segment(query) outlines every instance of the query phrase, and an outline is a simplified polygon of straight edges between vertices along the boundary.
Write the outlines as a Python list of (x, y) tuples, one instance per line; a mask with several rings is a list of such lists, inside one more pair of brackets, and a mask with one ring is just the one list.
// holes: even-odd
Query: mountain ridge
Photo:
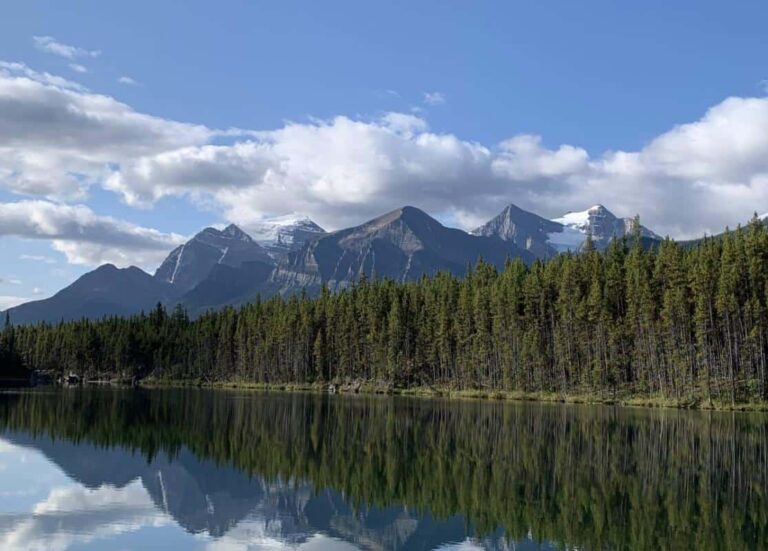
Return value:
[(6, 310), (14, 324), (40, 322), (55, 323), (83, 318), (96, 318), (115, 315), (129, 315), (149, 310), (158, 302), (171, 303), (180, 296), (180, 292), (171, 285), (156, 279), (137, 267), (118, 268), (111, 264), (105, 264), (85, 274), (50, 298), (26, 303)]
[(325, 283), (331, 290), (342, 289), (361, 277), (384, 277), (399, 281), (415, 280), (422, 275), (445, 271), (458, 275), (463, 274), (469, 264), (473, 264), (481, 257), (500, 268), (509, 256), (518, 256), (529, 262), (533, 260), (530, 254), (495, 237), (475, 236), (461, 230), (447, 227), (421, 210), (410, 205), (391, 211), (360, 225), (330, 233), (308, 244), (300, 250), (289, 254), (277, 267), (273, 280), (283, 293), (298, 285), (312, 290)]
[[(151, 275), (135, 267), (119, 269), (111, 265), (104, 265), (86, 274), (48, 299), (26, 303), (7, 310), (14, 323), (23, 323), (134, 314), (149, 309), (159, 302), (167, 306), (182, 305), (194, 316), (211, 309), (244, 304), (259, 296), (288, 295), (302, 291), (315, 295), (324, 285), (333, 291), (345, 288), (361, 278), (387, 278), (400, 282), (411, 281), (442, 271), (461, 276), (481, 258), (500, 269), (509, 258), (519, 258), (528, 264), (537, 259), (547, 259), (567, 251), (577, 252), (589, 234), (598, 248), (603, 248), (615, 237), (626, 235), (630, 230), (633, 219), (616, 217), (601, 204), (551, 220), (509, 204), (496, 216), (470, 232), (446, 226), (422, 210), (410, 205), (395, 209), (356, 226), (327, 232), (307, 217), (283, 217), (261, 226), (261, 236), (270, 238), (257, 240), (233, 223), (222, 229), (207, 227), (171, 252)], [(650, 230), (640, 227), (645, 241), (654, 242), (660, 238)]]

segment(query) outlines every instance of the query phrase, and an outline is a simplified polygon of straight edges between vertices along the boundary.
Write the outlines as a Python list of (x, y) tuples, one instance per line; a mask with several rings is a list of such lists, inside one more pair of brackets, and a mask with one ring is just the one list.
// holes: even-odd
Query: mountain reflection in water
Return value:
[(194, 390), (132, 390), (71, 389), (0, 393), (0, 549), (253, 549), (272, 548), (343, 549), (429, 549), (468, 548), (513, 549), (760, 549), (768, 539), (766, 497), (768, 416), (570, 406)]

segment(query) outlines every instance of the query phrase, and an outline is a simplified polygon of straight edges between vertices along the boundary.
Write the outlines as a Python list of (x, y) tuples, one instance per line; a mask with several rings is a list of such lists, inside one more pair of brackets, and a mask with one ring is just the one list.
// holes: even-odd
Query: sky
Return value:
[(744, 1), (735, 6), (710, 1), (646, 2), (333, 1), (253, 0), (130, 2), (24, 0), (5, 3), (0, 29), (0, 308), (50, 295), (99, 264), (138, 265), (151, 272), (171, 249), (207, 225), (234, 223), (251, 232), (273, 217), (307, 215), (328, 230), (353, 225), (406, 204), (420, 207), (447, 224), (468, 229), (499, 213), (509, 202), (550, 218), (601, 203), (620, 216), (640, 215), (643, 224), (660, 234), (682, 239), (722, 231), (768, 209), (768, 3)]

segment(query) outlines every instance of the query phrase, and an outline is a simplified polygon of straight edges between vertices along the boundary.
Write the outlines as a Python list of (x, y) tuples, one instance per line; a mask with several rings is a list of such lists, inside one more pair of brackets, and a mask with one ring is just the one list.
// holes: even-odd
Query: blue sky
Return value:
[[(684, 238), (748, 219), (753, 210), (768, 212), (767, 86), (768, 72), (768, 3), (740, 1), (738, 8), (721, 2), (464, 2), (256, 1), (70, 2), (29, 0), (5, 4), (0, 22), (0, 61), (24, 65), (5, 66), (8, 103), (0, 103), (0, 132), (16, 114), (43, 113), (0, 137), (0, 202), (21, 221), (56, 216), (56, 228), (0, 222), (0, 308), (18, 299), (45, 296), (101, 261), (134, 262), (150, 269), (165, 247), (209, 224), (233, 221), (253, 229), (262, 218), (305, 213), (327, 227), (355, 223), (406, 202), (420, 206), (449, 223), (468, 227), (514, 202), (550, 217), (601, 202), (622, 216), (637, 213), (656, 231)], [(109, 98), (112, 117), (99, 131), (97, 156), (88, 130), (102, 97)], [(75, 101), (87, 114), (69, 129), (53, 124), (65, 101)], [(64, 95), (47, 107), (35, 94), (53, 86)], [(128, 130), (122, 127), (119, 104), (137, 116)], [(141, 144), (144, 123), (162, 136)], [(66, 78), (71, 84), (52, 84), (42, 73)], [(109, 241), (87, 233), (111, 234), (110, 224), (120, 226)], [(31, 80), (37, 88), (18, 86), (20, 79)], [(47, 257), (48, 261), (21, 259), (21, 255)], [(64, 181), (75, 173), (82, 185)], [(90, 213), (65, 210), (77, 205)]]
[[(490, 144), (519, 132), (542, 134), (550, 144), (577, 143), (596, 154), (606, 149), (636, 149), (673, 124), (697, 119), (706, 109), (730, 95), (756, 95), (768, 71), (766, 63), (768, 6), (765, 2), (739, 2), (739, 9), (709, 1), (624, 3), (612, 1), (562, 2), (471, 2), (420, 1), (362, 2), (258, 1), (68, 2), (31, 0), (6, 6), (0, 25), (0, 46), (6, 59), (24, 61), (36, 68), (67, 74), (65, 63), (33, 48), (31, 35), (50, 35), (65, 43), (103, 51), (102, 56), (87, 63), (93, 72), (78, 79), (101, 93), (112, 94), (141, 111), (177, 120), (201, 123), (214, 127), (273, 128), (287, 120), (401, 110), (420, 103), (423, 91), (442, 91), (450, 101), (450, 108), (430, 111), (431, 127)], [(143, 84), (129, 89), (114, 81), (126, 73)], [(400, 97), (381, 94), (387, 90), (397, 91)]]

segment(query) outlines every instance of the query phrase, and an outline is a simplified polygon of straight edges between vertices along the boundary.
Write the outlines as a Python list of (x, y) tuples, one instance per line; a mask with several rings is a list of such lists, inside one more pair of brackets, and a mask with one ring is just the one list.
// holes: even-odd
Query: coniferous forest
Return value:
[(581, 253), (564, 255), (528, 266), (512, 259), (501, 272), (481, 261), (462, 279), (442, 273), (411, 284), (365, 278), (344, 291), (313, 296), (278, 297), (208, 313), (192, 321), (181, 308), (168, 312), (160, 305), (153, 311), (132, 317), (5, 328), (2, 340), (4, 353), (17, 355), (28, 368), (62, 374), (74, 372), (86, 379), (129, 378), (208, 383), (233, 382), (268, 384), (369, 382), (394, 388), (415, 387), (627, 396), (656, 396), (678, 400), (713, 400), (730, 403), (768, 399), (766, 356), (768, 349), (768, 229), (756, 218), (744, 228), (683, 246), (669, 239), (651, 248), (643, 247), (640, 239), (617, 239), (602, 253), (588, 242)]

